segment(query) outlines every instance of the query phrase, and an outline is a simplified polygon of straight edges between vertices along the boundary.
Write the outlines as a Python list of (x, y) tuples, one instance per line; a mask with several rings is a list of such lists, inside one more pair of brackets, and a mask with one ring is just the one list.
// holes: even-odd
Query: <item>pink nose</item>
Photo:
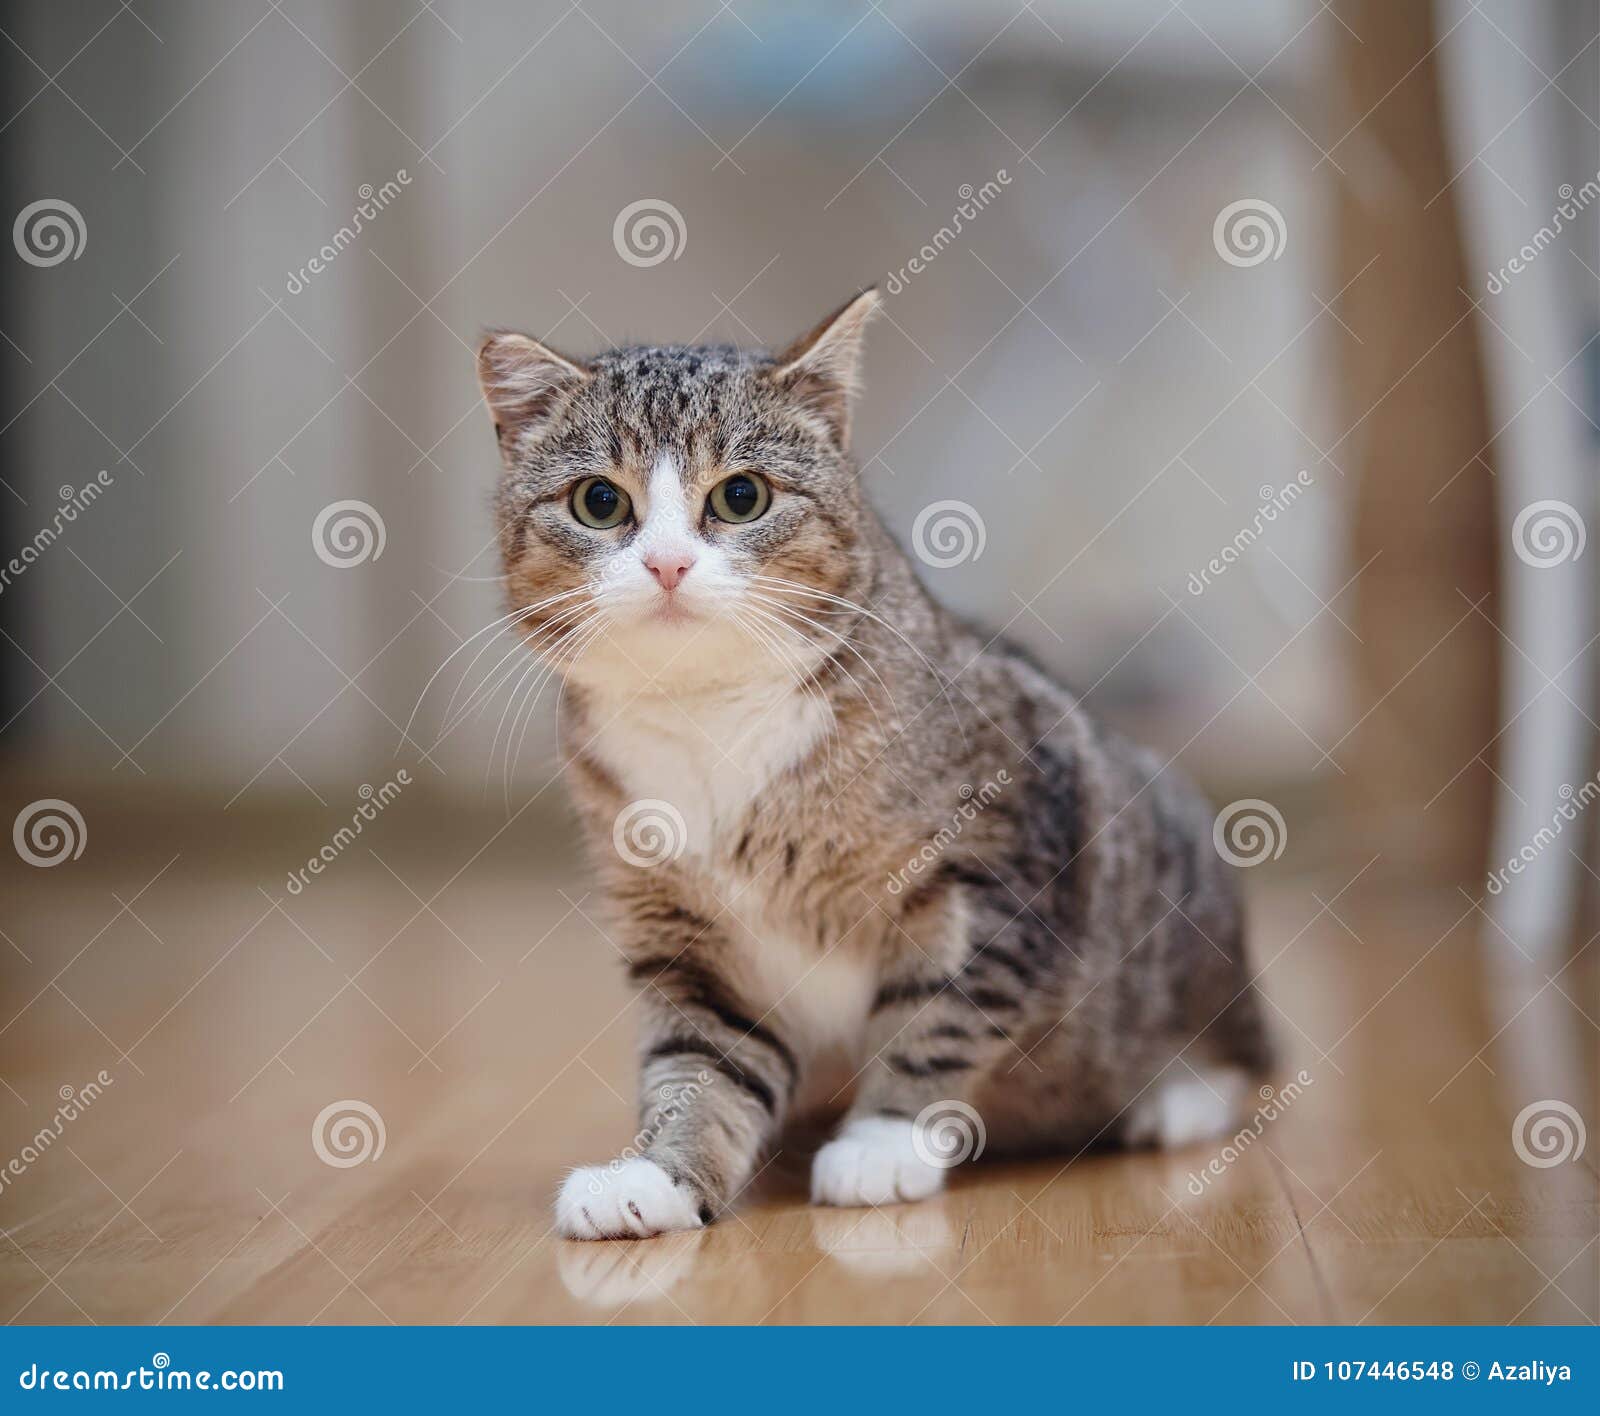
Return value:
[(644, 557), (644, 564), (665, 590), (672, 591), (684, 578), (695, 563), (695, 558), (684, 553), (653, 553)]

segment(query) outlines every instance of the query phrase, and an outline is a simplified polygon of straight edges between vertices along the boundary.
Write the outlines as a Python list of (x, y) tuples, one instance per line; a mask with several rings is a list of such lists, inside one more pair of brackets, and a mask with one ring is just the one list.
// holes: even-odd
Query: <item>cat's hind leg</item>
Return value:
[(1123, 1139), (1129, 1145), (1173, 1149), (1230, 1134), (1244, 1122), (1255, 1079), (1244, 1069), (1233, 1067), (1213, 1067), (1194, 1072), (1177, 1065), (1156, 1079), (1130, 1106), (1124, 1118)]

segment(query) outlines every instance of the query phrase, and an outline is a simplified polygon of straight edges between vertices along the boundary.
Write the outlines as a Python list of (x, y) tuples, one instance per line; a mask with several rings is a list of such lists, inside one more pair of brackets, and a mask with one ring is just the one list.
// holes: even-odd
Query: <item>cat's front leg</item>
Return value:
[(733, 1200), (752, 1175), (759, 1156), (776, 1135), (799, 1075), (798, 1061), (769, 1021), (761, 1021), (720, 981), (686, 961), (675, 960), (649, 974), (643, 1001), (645, 1015), (639, 1076), (641, 1128), (639, 1149), (604, 1166), (578, 1168), (567, 1178), (556, 1203), (558, 1231), (579, 1239), (643, 1237), (707, 1225)]

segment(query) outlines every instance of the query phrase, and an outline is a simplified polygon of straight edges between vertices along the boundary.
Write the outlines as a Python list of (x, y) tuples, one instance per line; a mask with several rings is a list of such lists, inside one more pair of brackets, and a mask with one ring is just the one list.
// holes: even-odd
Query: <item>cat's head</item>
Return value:
[(624, 347), (580, 362), (519, 333), (492, 333), (479, 349), (478, 372), (506, 468), (496, 506), (509, 605), (532, 644), (579, 678), (601, 680), (718, 678), (765, 656), (799, 659), (823, 641), (830, 603), (802, 590), (847, 596), (862, 572), (864, 508), (848, 450), (851, 403), (858, 379), (863, 332), (879, 301), (869, 289), (777, 356), (719, 346)]

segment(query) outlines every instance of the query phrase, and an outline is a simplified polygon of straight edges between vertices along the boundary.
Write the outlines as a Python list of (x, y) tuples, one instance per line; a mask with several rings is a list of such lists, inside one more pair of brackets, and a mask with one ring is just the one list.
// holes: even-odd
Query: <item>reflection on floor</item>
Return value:
[[(284, 881), (321, 843), (284, 827), (218, 842), (164, 821), (99, 828), (83, 860), (50, 870), (3, 866), (7, 1000), (0, 1012), (0, 1311), (11, 1322), (203, 1322), (1593, 1322), (1600, 1318), (1599, 1140), (1575, 1155), (1578, 1121), (1595, 1131), (1595, 952), (1558, 974), (1524, 968), (1480, 984), (1481, 917), (1459, 893), (1396, 890), (1360, 864), (1315, 878), (1254, 879), (1257, 959), (1288, 1060), (1279, 1084), (1306, 1074), (1245, 1145), (1169, 1155), (1103, 1154), (961, 1168), (939, 1200), (872, 1211), (819, 1210), (805, 1205), (806, 1154), (780, 1151), (731, 1218), (700, 1234), (632, 1243), (574, 1245), (549, 1234), (549, 1199), (567, 1165), (609, 1157), (631, 1137), (631, 1004), (574, 860), (519, 820), (500, 830), (386, 822), (293, 896)], [(311, 1143), (315, 1118), (339, 1101), (362, 1101), (381, 1121), (383, 1149), (358, 1165), (325, 1164)]]

